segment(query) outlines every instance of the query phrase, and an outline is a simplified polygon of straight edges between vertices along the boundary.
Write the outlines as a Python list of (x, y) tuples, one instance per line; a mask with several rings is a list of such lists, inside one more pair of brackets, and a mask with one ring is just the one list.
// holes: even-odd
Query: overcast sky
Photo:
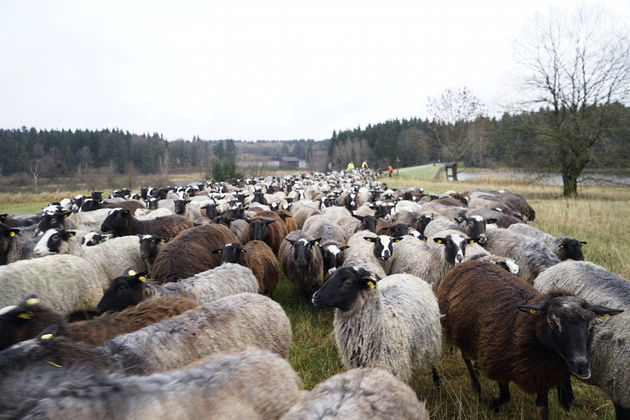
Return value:
[[(426, 100), (447, 88), (467, 86), (495, 114), (519, 96), (509, 72), (514, 62), (513, 41), (524, 33), (528, 21), (537, 11), (546, 12), (552, 4), (559, 9), (572, 10), (575, 0), (479, 1), (365, 1), (326, 0), (310, 1), (207, 1), (105, 0), (100, 1), (0, 0), (0, 128), (36, 127), (41, 128), (119, 128), (137, 133), (160, 132), (168, 139), (200, 137), (204, 139), (260, 139), (329, 138), (333, 130), (342, 130), (395, 118), (427, 117)], [(630, 0), (602, 0), (602, 5), (630, 22)]]

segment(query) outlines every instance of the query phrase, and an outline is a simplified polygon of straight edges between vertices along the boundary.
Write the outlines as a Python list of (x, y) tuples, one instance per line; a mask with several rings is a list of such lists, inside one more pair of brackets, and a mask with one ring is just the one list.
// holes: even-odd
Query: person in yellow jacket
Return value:
[(353, 169), (355, 169), (355, 166), (353, 161), (350, 161), (347, 166), (347, 168), (348, 170)]
[(361, 167), (362, 168), (368, 168), (368, 164), (367, 161), (363, 161)]

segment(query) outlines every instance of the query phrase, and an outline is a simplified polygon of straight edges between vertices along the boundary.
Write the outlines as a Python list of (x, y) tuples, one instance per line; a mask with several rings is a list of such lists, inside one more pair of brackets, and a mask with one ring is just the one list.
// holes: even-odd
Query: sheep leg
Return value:
[(557, 387), (558, 395), (558, 400), (565, 412), (569, 412), (572, 405), (575, 400), (572, 388), (570, 376), (567, 380)]
[(432, 377), (434, 384), (436, 388), (440, 388), (441, 382), (441, 380), (438, 372), (434, 366), (432, 369)]
[(616, 418), (615, 416), (616, 420), (622, 420), (629, 419), (630, 417), (630, 408), (628, 408), (624, 407), (617, 403), (614, 403), (615, 412)]
[(539, 394), (537, 395), (535, 404), (539, 419), (544, 420), (548, 420), (548, 393), (544, 393), (546, 394)]
[(499, 390), (499, 398), (493, 400), (491, 406), (495, 412), (499, 412), (500, 407), (504, 404), (510, 400), (511, 396), (508, 383), (503, 384), (498, 382)]
[(479, 399), (481, 399), (481, 390), (480, 383), (477, 377), (476, 373), (473, 368), (471, 361), (465, 357), (462, 352), (462, 356), (467, 367), (471, 380), (473, 388), (478, 395)]

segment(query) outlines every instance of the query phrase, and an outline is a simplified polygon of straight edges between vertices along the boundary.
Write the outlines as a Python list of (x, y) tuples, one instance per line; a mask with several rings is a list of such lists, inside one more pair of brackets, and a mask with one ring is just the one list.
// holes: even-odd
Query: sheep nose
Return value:
[(320, 299), (320, 298), (317, 291), (312, 295), (312, 297), (311, 301), (314, 306), (317, 306)]
[(461, 254), (457, 254), (456, 257), (456, 263), (458, 263), (462, 262), (463, 258), (463, 255)]
[(487, 235), (483, 234), (482, 233), (479, 237), (479, 239), (478, 243), (483, 245), (484, 244), (487, 242)]
[(583, 380), (590, 379), (591, 373), (589, 366), (589, 362), (587, 358), (583, 356), (579, 356), (572, 360), (569, 364), (570, 371), (578, 378)]

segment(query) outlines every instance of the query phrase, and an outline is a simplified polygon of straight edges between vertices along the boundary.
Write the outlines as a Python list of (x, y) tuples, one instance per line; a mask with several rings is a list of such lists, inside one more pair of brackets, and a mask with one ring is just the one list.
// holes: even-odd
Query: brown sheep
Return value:
[[(447, 273), (440, 283), (437, 293), (445, 336), (448, 343), (460, 348), (475, 390), (481, 395), (480, 384), (472, 367), (471, 360), (477, 360), (477, 367), (485, 376), (498, 382), (500, 397), (492, 402), (495, 410), (510, 399), (509, 382), (514, 382), (526, 392), (536, 394), (536, 406), (539, 416), (546, 419), (548, 411), (548, 391), (568, 380), (570, 373), (582, 379), (590, 378), (589, 324), (595, 317), (615, 314), (621, 311), (590, 304), (583, 299), (562, 291), (554, 291), (544, 294), (539, 292), (524, 280), (489, 262), (469, 261), (456, 266)], [(571, 403), (565, 395), (558, 395), (563, 408), (568, 409)]]
[[(268, 244), (273, 251), (275, 255), (278, 255), (279, 249), (283, 239), (287, 234), (287, 228), (281, 217), (272, 211), (263, 211), (253, 218), (251, 220), (249, 224), (248, 235), (249, 240), (260, 240)], [(234, 242), (232, 241), (227, 241), (223, 244), (230, 242)]]
[(0, 351), (14, 344), (34, 337), (45, 328), (52, 324), (56, 324), (58, 328), (57, 333), (75, 341), (79, 341), (94, 345), (100, 345), (107, 340), (119, 335), (135, 331), (157, 322), (179, 315), (188, 310), (197, 307), (197, 303), (190, 299), (181, 297), (161, 298), (143, 302), (122, 311), (85, 321), (67, 323), (65, 317), (40, 304), (38, 298), (31, 296), (18, 305), (6, 308), (0, 316)]
[(161, 284), (191, 277), (196, 274), (221, 265), (220, 257), (211, 253), (212, 249), (221, 247), (227, 243), (238, 242), (237, 237), (225, 226), (221, 224), (207, 224), (188, 229), (166, 244), (156, 258), (151, 271), (151, 276), (157, 284)]
[(243, 246), (237, 242), (227, 244), (221, 248), (213, 249), (213, 254), (220, 254), (222, 259), (222, 263), (231, 263), (240, 264), (248, 268), (254, 273), (259, 285), (259, 292), (268, 296), (272, 295), (279, 281), (279, 264), (278, 260), (271, 249), (266, 243), (254, 239)]
[(134, 235), (146, 235), (148, 234), (171, 239), (178, 235), (182, 231), (193, 227), (193, 223), (188, 219), (179, 215), (174, 215), (161, 217), (151, 220), (138, 220), (133, 216), (129, 210), (122, 210), (118, 209), (111, 212), (102, 223), (101, 227), (101, 231), (106, 232), (113, 232), (114, 237)]
[(293, 231), (298, 229), (297, 223), (290, 210), (277, 210), (276, 212), (282, 219), (284, 221), (287, 228), (287, 232), (289, 233)]

